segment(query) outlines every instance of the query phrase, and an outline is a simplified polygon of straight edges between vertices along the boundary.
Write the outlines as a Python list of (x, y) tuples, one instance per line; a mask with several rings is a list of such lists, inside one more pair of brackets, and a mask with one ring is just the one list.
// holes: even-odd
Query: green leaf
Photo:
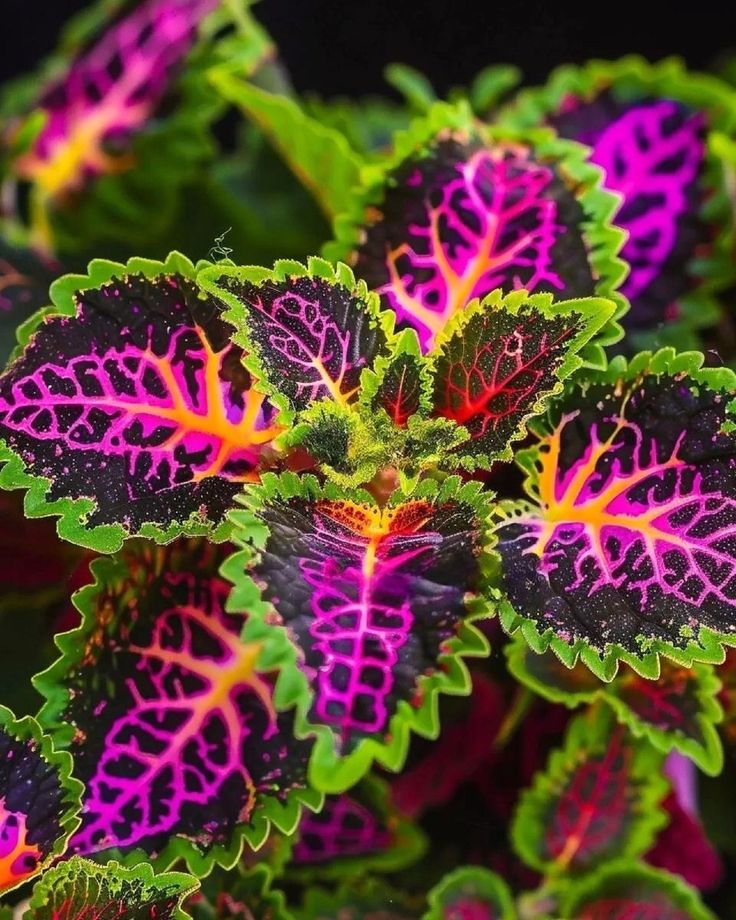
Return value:
[(341, 133), (311, 118), (294, 100), (267, 92), (230, 73), (226, 68), (214, 68), (210, 73), (211, 83), (224, 98), (238, 106), (266, 135), (280, 154), (314, 196), (329, 218), (344, 210), (352, 199), (352, 192), (359, 179), (361, 160)]
[(551, 396), (562, 391), (562, 381), (585, 363), (580, 353), (613, 316), (615, 307), (611, 301), (595, 298), (555, 302), (549, 294), (528, 295), (524, 290), (505, 295), (498, 289), (480, 301), (476, 300), (455, 316), (440, 334), (434, 350), (430, 355), (434, 389), (432, 411), (435, 416), (448, 419), (466, 428), (471, 440), (454, 449), (458, 462), (470, 469), (490, 466), (493, 461), (512, 459), (511, 442), (525, 436), (528, 419), (541, 412)]
[(50, 737), (44, 734), (36, 721), (28, 716), (16, 721), (10, 710), (0, 705), (0, 828), (3, 846), (0, 852), (0, 895), (22, 884), (55, 862), (66, 850), (69, 837), (77, 827), (82, 785), (71, 776), (72, 760), (68, 753), (56, 750)]
[(429, 79), (419, 71), (405, 64), (390, 64), (385, 68), (384, 75), (387, 82), (402, 95), (410, 108), (419, 113), (426, 113), (437, 100), (435, 92)]
[(560, 920), (628, 920), (633, 917), (651, 917), (657, 920), (716, 920), (715, 915), (703, 904), (697, 891), (684, 883), (680, 877), (631, 860), (619, 860), (564, 888), (560, 900)]
[(646, 677), (658, 677), (660, 654), (688, 667), (695, 661), (720, 662), (724, 645), (736, 642), (733, 571), (736, 566), (736, 439), (731, 401), (736, 385), (736, 374), (725, 368), (703, 369), (703, 355), (663, 350), (655, 354), (643, 353), (628, 363), (617, 357), (606, 372), (589, 374), (552, 405), (548, 419), (533, 425), (537, 443), (517, 454), (531, 502), (499, 505), (496, 531), (501, 562), (501, 620), (508, 633), (519, 629), (536, 652), (550, 647), (570, 667), (579, 657), (602, 679), (611, 681), (621, 660)]
[(545, 771), (537, 775), (532, 787), (523, 793), (514, 816), (511, 832), (514, 847), (522, 859), (532, 867), (553, 876), (587, 872), (617, 856), (640, 856), (652, 845), (657, 831), (666, 823), (666, 817), (659, 805), (669, 786), (662, 775), (663, 757), (645, 740), (635, 739), (617, 724), (609, 710), (596, 707), (571, 721), (562, 748), (552, 753)]
[(56, 920), (61, 917), (77, 918), (93, 916), (102, 920), (113, 920), (120, 917), (133, 917), (137, 920), (184, 920), (188, 916), (181, 909), (182, 900), (198, 888), (199, 882), (192, 876), (177, 872), (155, 875), (151, 866), (142, 864), (134, 868), (126, 868), (113, 861), (102, 866), (78, 857), (73, 858), (49, 870), (35, 887), (23, 920)]
[(538, 655), (521, 637), (505, 646), (509, 670), (515, 678), (546, 699), (573, 707), (599, 699), (607, 703), (613, 710), (618, 720), (629, 728), (636, 737), (647, 737), (656, 748), (664, 753), (677, 750), (689, 757), (704, 771), (716, 776), (723, 768), (723, 750), (716, 727), (723, 720), (723, 712), (718, 701), (718, 694), (721, 686), (712, 666), (698, 663), (688, 668), (663, 659), (658, 679), (647, 679), (624, 664), (611, 683), (602, 682), (581, 661), (569, 668), (550, 650)]
[(429, 908), (421, 920), (458, 920), (465, 917), (481, 917), (485, 920), (516, 920), (517, 915), (512, 894), (508, 886), (498, 875), (483, 868), (473, 866), (458, 869), (448, 875), (430, 891), (427, 897)]

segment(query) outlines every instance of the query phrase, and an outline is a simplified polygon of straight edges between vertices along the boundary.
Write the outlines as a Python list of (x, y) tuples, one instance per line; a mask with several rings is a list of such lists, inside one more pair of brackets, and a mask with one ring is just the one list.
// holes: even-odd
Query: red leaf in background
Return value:
[(646, 861), (656, 867), (661, 868), (681, 876), (687, 883), (705, 891), (715, 888), (723, 877), (724, 867), (718, 854), (707, 838), (699, 819), (685, 811), (674, 792), (663, 801), (663, 806), (670, 816), (669, 824), (660, 832), (654, 845), (645, 856)]

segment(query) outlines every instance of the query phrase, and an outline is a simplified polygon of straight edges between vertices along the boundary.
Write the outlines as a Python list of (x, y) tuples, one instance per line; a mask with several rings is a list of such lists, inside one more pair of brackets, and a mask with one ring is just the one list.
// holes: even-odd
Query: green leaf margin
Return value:
[(408, 129), (395, 134), (393, 151), (378, 162), (366, 164), (361, 171), (359, 186), (355, 189), (349, 207), (334, 220), (334, 239), (323, 246), (323, 255), (329, 259), (354, 263), (356, 247), (360, 244), (366, 213), (381, 205), (385, 191), (390, 185), (392, 173), (409, 158), (424, 155), (438, 136), (449, 132), (466, 137), (475, 137), (488, 144), (507, 141), (528, 145), (540, 161), (554, 164), (560, 177), (577, 199), (586, 217), (581, 227), (596, 284), (593, 296), (611, 300), (617, 305), (613, 316), (586, 353), (586, 365), (595, 368), (606, 367), (604, 347), (623, 339), (624, 332), (618, 321), (629, 309), (628, 301), (618, 290), (628, 271), (627, 265), (618, 255), (625, 241), (626, 233), (612, 224), (612, 218), (618, 207), (619, 197), (603, 188), (603, 171), (588, 161), (589, 149), (583, 145), (554, 137), (547, 129), (522, 131), (498, 124), (486, 125), (474, 117), (467, 101), (454, 103), (436, 102), (424, 117), (413, 121)]
[[(610, 683), (602, 683), (599, 688), (575, 691), (545, 683), (528, 669), (528, 656), (538, 654), (518, 636), (504, 647), (508, 670), (516, 680), (547, 700), (573, 708), (599, 699), (611, 707), (619, 722), (628, 727), (634, 736), (647, 738), (655, 748), (665, 754), (676, 750), (688, 757), (705, 773), (716, 777), (723, 770), (724, 754), (720, 736), (715, 726), (723, 720), (723, 710), (717, 699), (722, 685), (711, 665), (695, 662), (690, 669), (695, 683), (695, 696), (699, 707), (695, 719), (702, 737), (702, 742), (678, 730), (668, 730), (642, 719), (617, 693), (617, 679)], [(550, 650), (544, 654), (555, 654)]]
[[(257, 851), (267, 840), (272, 826), (285, 835), (292, 835), (299, 822), (302, 805), (316, 811), (322, 807), (323, 795), (308, 786), (301, 790), (292, 790), (283, 803), (274, 797), (267, 797), (255, 806), (249, 825), (238, 825), (229, 844), (216, 843), (205, 853), (191, 840), (173, 835), (168, 843), (155, 858), (138, 848), (122, 851), (112, 847), (104, 851), (104, 858), (112, 856), (128, 867), (147, 862), (158, 871), (165, 871), (182, 859), (194, 875), (204, 878), (216, 864), (228, 869), (233, 867), (241, 857), (245, 844)], [(85, 652), (90, 632), (94, 629), (97, 598), (106, 586), (125, 576), (128, 570), (124, 560), (113, 556), (102, 556), (92, 561), (90, 567), (94, 581), (75, 592), (71, 600), (82, 617), (81, 626), (54, 637), (61, 655), (51, 666), (33, 678), (33, 684), (45, 700), (38, 718), (60, 748), (68, 747), (74, 737), (74, 727), (62, 719), (70, 698), (70, 691), (63, 685), (66, 674), (76, 666)], [(246, 621), (241, 637), (244, 643), (263, 642), (265, 638), (254, 617)], [(264, 647), (257, 658), (256, 667), (261, 672), (274, 669), (268, 648)], [(282, 672), (277, 677), (274, 689), (275, 701), (289, 677)]]
[[(531, 786), (522, 792), (512, 819), (510, 835), (514, 850), (527, 865), (544, 873), (551, 878), (562, 876), (588, 873), (595, 868), (595, 863), (587, 863), (584, 868), (557, 867), (555, 861), (542, 858), (537, 849), (546, 831), (545, 812), (550, 802), (565, 794), (568, 780), (585, 761), (585, 754), (602, 746), (604, 751), (615, 722), (611, 711), (592, 707), (586, 713), (576, 716), (568, 725), (562, 746), (552, 752), (543, 771), (537, 773)], [(668, 818), (660, 806), (670, 786), (662, 772), (663, 756), (645, 740), (628, 738), (633, 753), (628, 777), (639, 785), (633, 821), (626, 838), (615, 855), (635, 857), (645, 853), (654, 842), (657, 832), (666, 825)], [(597, 860), (605, 862), (611, 859), (611, 853), (598, 855)]]
[[(540, 630), (534, 621), (515, 610), (501, 588), (492, 588), (502, 627), (509, 636), (519, 632), (534, 651), (540, 654), (551, 649), (567, 667), (572, 667), (579, 658), (601, 681), (610, 682), (616, 676), (619, 661), (623, 661), (644, 678), (657, 679), (660, 673), (659, 655), (664, 656), (686, 667), (691, 667), (694, 662), (721, 664), (725, 658), (724, 646), (736, 647), (736, 627), (733, 635), (717, 632), (702, 626), (683, 649), (659, 640), (651, 640), (639, 656), (614, 643), (607, 646), (604, 654), (589, 646), (583, 638), (571, 644), (555, 636), (552, 628)], [(655, 352), (640, 352), (628, 364), (624, 356), (615, 356), (605, 371), (587, 374), (584, 380), (579, 378), (565, 394), (568, 398), (575, 393), (575, 385), (585, 386), (635, 380), (639, 376), (650, 374), (660, 376), (686, 375), (700, 385), (732, 394), (736, 393), (736, 372), (726, 367), (703, 367), (704, 355), (695, 351), (678, 353), (670, 346)], [(538, 448), (532, 447), (518, 451), (514, 459), (525, 475), (524, 489), (533, 501), (501, 501), (495, 507), (494, 530), (521, 514), (535, 513), (539, 507), (534, 503), (534, 464)], [(557, 422), (561, 412), (561, 400), (552, 404), (545, 418), (538, 417), (530, 422), (529, 429), (542, 438)], [(499, 585), (502, 564), (499, 555), (494, 551), (494, 584)], [(736, 402), (732, 402), (727, 410), (734, 420), (727, 423), (727, 430), (736, 430)]]
[[(327, 793), (339, 793), (356, 784), (375, 762), (392, 772), (400, 771), (407, 757), (411, 732), (435, 740), (440, 732), (438, 694), (470, 695), (471, 681), (464, 657), (486, 657), (489, 653), (488, 641), (472, 622), (490, 615), (491, 606), (482, 589), (468, 604), (468, 611), (457, 635), (449, 640), (434, 672), (419, 676), (417, 685), (422, 695), (421, 705), (415, 708), (403, 699), (389, 722), (386, 741), (366, 737), (345, 757), (335, 751), (333, 730), (328, 726), (308, 721), (313, 695), (307, 678), (299, 666), (299, 650), (289, 639), (286, 627), (273, 625), (273, 607), (262, 599), (260, 590), (248, 572), (268, 538), (267, 526), (258, 519), (258, 512), (270, 498), (340, 499), (344, 498), (375, 504), (373, 497), (360, 491), (346, 493), (329, 483), (321, 486), (315, 477), (284, 473), (280, 477), (266, 472), (260, 486), (249, 487), (239, 500), (246, 508), (230, 513), (234, 526), (233, 541), (242, 548), (226, 560), (220, 573), (234, 585), (228, 606), (229, 611), (249, 613), (247, 628), (254, 639), (263, 639), (268, 651), (268, 664), (282, 669), (273, 699), (277, 709), (297, 708), (295, 730), (297, 737), (316, 736), (308, 775), (313, 786)], [(477, 510), (480, 521), (482, 543), (487, 542), (486, 526), (488, 493), (481, 496), (482, 483), (469, 482), (461, 486), (459, 477), (450, 476), (440, 485), (430, 480), (421, 481), (411, 495), (410, 499), (425, 498), (440, 502), (452, 499), (466, 502)], [(392, 497), (391, 504), (399, 503), (405, 496), (397, 492)], [(485, 581), (483, 566), (487, 553), (481, 551), (481, 579)]]
[[(17, 719), (7, 707), (0, 705), (0, 731), (21, 743), (31, 743), (35, 752), (43, 761), (56, 769), (60, 786), (64, 793), (63, 802), (64, 812), (58, 820), (63, 833), (55, 842), (45, 859), (37, 868), (34, 874), (41, 872), (65, 852), (69, 839), (79, 826), (80, 821), (79, 814), (84, 786), (73, 775), (73, 760), (67, 752), (57, 749), (50, 735), (44, 733), (38, 721), (30, 716)], [(3, 896), (29, 880), (31, 876), (24, 878), (16, 885), (3, 889)]]
[[(711, 243), (712, 251), (708, 257), (694, 256), (689, 265), (703, 275), (695, 290), (681, 297), (682, 317), (675, 323), (669, 323), (652, 335), (638, 333), (632, 337), (635, 348), (650, 348), (659, 345), (674, 345), (684, 348), (698, 347), (697, 330), (714, 322), (721, 312), (716, 295), (731, 284), (736, 276), (732, 254), (736, 245), (736, 220), (732, 205), (732, 173), (736, 164), (736, 151), (728, 151), (719, 140), (719, 134), (732, 138), (736, 129), (736, 95), (727, 84), (714, 75), (688, 71), (681, 58), (671, 57), (652, 64), (639, 55), (629, 55), (614, 61), (592, 60), (581, 66), (565, 65), (554, 70), (544, 86), (524, 89), (498, 115), (503, 124), (528, 129), (541, 128), (549, 114), (559, 111), (560, 104), (568, 94), (589, 100), (610, 87), (623, 99), (670, 98), (708, 114), (709, 134), (706, 146), (706, 164), (703, 180), (706, 192), (700, 216), (708, 226), (717, 226), (718, 232)], [(555, 136), (552, 128), (541, 129)]]

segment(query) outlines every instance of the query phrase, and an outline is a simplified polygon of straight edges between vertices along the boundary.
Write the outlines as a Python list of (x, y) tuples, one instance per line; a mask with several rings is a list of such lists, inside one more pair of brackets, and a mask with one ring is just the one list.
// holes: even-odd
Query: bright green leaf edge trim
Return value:
[[(306, 265), (292, 260), (278, 260), (272, 269), (256, 266), (238, 266), (225, 262), (204, 268), (197, 277), (197, 282), (202, 290), (221, 301), (226, 307), (222, 319), (235, 327), (236, 332), (231, 339), (245, 351), (243, 364), (258, 380), (260, 390), (266, 394), (280, 411), (276, 423), (289, 427), (297, 415), (286, 396), (280, 393), (277, 381), (271, 381), (263, 366), (260, 348), (251, 339), (248, 329), (248, 307), (235, 295), (221, 287), (219, 280), (227, 277), (257, 285), (276, 284), (299, 278), (321, 279), (333, 286), (345, 288), (357, 302), (356, 309), (361, 305), (370, 322), (383, 331), (390, 351), (395, 338), (394, 327), (395, 317), (392, 311), (381, 311), (378, 295), (368, 291), (365, 282), (356, 280), (352, 271), (347, 265), (340, 263), (333, 265), (318, 257), (310, 257)], [(361, 374), (361, 389), (365, 376), (371, 372), (365, 368)]]
[[(541, 654), (550, 648), (570, 669), (579, 658), (601, 680), (609, 682), (616, 676), (619, 661), (623, 661), (644, 678), (657, 679), (660, 673), (659, 655), (690, 668), (695, 662), (722, 664), (725, 658), (724, 646), (736, 647), (736, 629), (733, 635), (716, 632), (703, 626), (684, 648), (659, 640), (650, 640), (639, 656), (614, 643), (607, 646), (603, 654), (580, 639), (571, 644), (555, 636), (552, 628), (541, 631), (535, 622), (516, 611), (500, 589), (493, 589), (502, 627), (510, 636), (519, 631), (533, 650)], [(671, 348), (664, 348), (654, 353), (642, 351), (629, 362), (621, 355), (612, 359), (607, 370), (586, 375), (585, 381), (577, 380), (579, 387), (633, 380), (643, 375), (671, 376), (686, 375), (700, 385), (732, 394), (736, 393), (736, 372), (726, 367), (703, 368), (704, 356), (698, 352), (677, 353)], [(515, 460), (525, 474), (524, 488), (532, 501), (502, 501), (496, 505), (494, 531), (515, 516), (536, 513), (534, 462), (538, 452), (536, 446), (517, 452)], [(538, 417), (530, 422), (530, 429), (541, 438), (554, 427), (561, 413), (561, 402), (552, 402), (546, 418)], [(495, 586), (501, 584), (501, 559), (494, 553)], [(736, 426), (736, 402), (728, 407)], [(574, 395), (576, 384), (567, 391), (567, 396)]]
[(592, 338), (608, 325), (615, 313), (615, 305), (609, 300), (602, 298), (584, 298), (554, 302), (552, 293), (529, 294), (524, 289), (505, 294), (499, 289), (490, 292), (482, 301), (475, 299), (469, 303), (465, 310), (454, 315), (439, 335), (435, 347), (427, 356), (433, 381), (437, 374), (437, 365), (443, 354), (445, 346), (455, 337), (462, 337), (466, 327), (475, 316), (496, 311), (517, 315), (525, 308), (530, 308), (540, 314), (543, 319), (552, 319), (575, 311), (584, 317), (581, 326), (569, 345), (560, 367), (554, 372), (557, 382), (550, 390), (541, 392), (531, 407), (519, 420), (516, 430), (505, 449), (493, 454), (483, 453), (466, 453), (473, 445), (473, 441), (465, 442), (456, 449), (459, 464), (471, 471), (480, 468), (488, 469), (495, 461), (511, 461), (515, 455), (510, 443), (524, 437), (529, 420), (543, 412), (552, 397), (562, 392), (564, 380), (582, 367), (585, 362), (581, 355)]
[[(271, 826), (287, 835), (292, 834), (299, 823), (302, 804), (314, 811), (321, 809), (323, 798), (320, 792), (307, 788), (290, 792), (283, 803), (274, 797), (266, 797), (264, 801), (256, 805), (248, 825), (238, 825), (229, 844), (214, 844), (206, 853), (199, 849), (193, 841), (173, 835), (170, 841), (157, 856), (152, 857), (139, 847), (124, 852), (112, 847), (104, 851), (104, 858), (112, 857), (131, 867), (147, 861), (158, 871), (164, 871), (183, 859), (194, 876), (205, 877), (217, 864), (228, 870), (238, 863), (246, 842), (255, 851), (267, 841)], [(89, 567), (95, 581), (74, 593), (72, 601), (82, 616), (81, 626), (56, 636), (55, 641), (61, 655), (51, 666), (33, 678), (33, 685), (46, 700), (37, 718), (61, 748), (68, 747), (74, 734), (74, 727), (62, 719), (70, 698), (69, 691), (64, 685), (65, 676), (80, 660), (84, 654), (89, 635), (96, 626), (95, 612), (97, 599), (105, 586), (125, 577), (128, 568), (123, 560), (113, 556), (94, 559)], [(267, 650), (262, 649), (256, 662), (256, 668), (261, 671), (273, 669)], [(244, 642), (261, 641), (261, 636), (253, 637), (249, 619), (241, 635)], [(283, 671), (277, 678), (274, 694), (276, 698), (285, 679)]]
[[(170, 886), (178, 888), (177, 906), (171, 916), (172, 920), (185, 920), (190, 916), (181, 908), (184, 898), (195, 892), (200, 886), (198, 879), (190, 875), (179, 872), (156, 874), (152, 865), (144, 863), (133, 868), (127, 868), (114, 860), (102, 865), (75, 855), (69, 860), (50, 869), (36, 885), (23, 920), (33, 920), (34, 911), (48, 908), (54, 896), (54, 885), (69, 880), (74, 886), (95, 875), (103, 881), (119, 881), (126, 883), (140, 881), (147, 887), (155, 889), (159, 887)], [(132, 909), (127, 905), (126, 913)]]
[(429, 842), (420, 827), (397, 812), (391, 804), (389, 783), (375, 775), (369, 774), (359, 782), (360, 796), (358, 800), (379, 817), (390, 831), (392, 838), (390, 845), (385, 850), (356, 857), (340, 857), (321, 864), (293, 865), (288, 866), (286, 872), (287, 881), (309, 882), (315, 879), (324, 880), (338, 880), (374, 872), (394, 872), (405, 868), (418, 861), (426, 852)]
[(715, 916), (703, 904), (697, 891), (686, 884), (680, 877), (633, 860), (617, 859), (581, 880), (560, 889), (560, 913), (562, 920), (576, 920), (585, 904), (595, 899), (610, 882), (621, 892), (621, 898), (626, 898), (625, 885), (631, 882), (638, 886), (643, 883), (652, 885), (669, 897), (674, 905), (693, 920), (716, 920)]
[(702, 741), (677, 729), (672, 731), (661, 728), (641, 718), (617, 693), (617, 681), (605, 683), (598, 689), (575, 691), (547, 684), (528, 670), (527, 655), (537, 653), (518, 636), (505, 646), (508, 669), (515, 679), (545, 699), (572, 708), (600, 699), (611, 707), (620, 723), (627, 726), (636, 738), (647, 737), (656, 749), (667, 755), (675, 749), (689, 758), (704, 772), (713, 776), (719, 775), (723, 768), (724, 756), (720, 736), (715, 726), (723, 720), (723, 711), (718, 699), (721, 683), (711, 665), (696, 663), (690, 668), (695, 684), (695, 698), (698, 704), (698, 711), (695, 718)]
[(378, 392), (386, 376), (394, 361), (403, 355), (408, 355), (416, 360), (419, 369), (420, 391), (419, 403), (416, 415), (426, 417), (430, 414), (432, 403), (432, 376), (428, 358), (422, 355), (421, 348), (416, 331), (410, 327), (398, 333), (390, 344), (388, 356), (378, 356), (373, 367), (364, 371), (361, 380), (361, 391), (359, 395), (359, 403), (367, 409), (373, 410), (372, 401)]
[[(55, 748), (52, 738), (48, 734), (44, 734), (38, 721), (29, 715), (17, 720), (9, 708), (0, 705), (0, 731), (19, 742), (32, 744), (35, 752), (44, 762), (55, 768), (63, 794), (64, 813), (58, 818), (62, 833), (42, 862), (37, 866), (34, 875), (41, 872), (65, 852), (68, 841), (79, 825), (80, 821), (79, 815), (84, 787), (73, 775), (73, 760), (67, 752)], [(25, 876), (15, 885), (2, 889), (3, 896), (29, 880), (29, 876)]]
[[(593, 708), (572, 720), (567, 729), (562, 746), (552, 752), (543, 771), (537, 774), (531, 787), (522, 792), (512, 820), (510, 835), (514, 850), (527, 865), (544, 873), (551, 878), (593, 871), (596, 864), (589, 862), (577, 870), (569, 865), (557, 866), (555, 861), (543, 858), (538, 851), (548, 829), (549, 816), (547, 812), (550, 802), (565, 794), (568, 780), (585, 761), (584, 755), (592, 750), (605, 752), (615, 719), (609, 710)], [(663, 756), (645, 740), (628, 738), (633, 754), (629, 766), (627, 784), (638, 783), (636, 804), (629, 802), (634, 813), (624, 841), (619, 842), (615, 855), (635, 857), (647, 851), (654, 841), (658, 831), (667, 824), (668, 817), (660, 806), (669, 789), (669, 784), (662, 773)], [(606, 863), (614, 853), (598, 853), (595, 860)]]
[(352, 190), (358, 181), (363, 160), (352, 148), (343, 134), (313, 118), (293, 99), (265, 91), (232, 72), (228, 65), (211, 68), (208, 75), (213, 88), (225, 99), (237, 105), (265, 134), (274, 148), (298, 179), (312, 194), (328, 219), (346, 207), (352, 198)]
[(668, 344), (663, 339), (680, 335), (686, 347), (698, 347), (697, 330), (713, 323), (722, 312), (716, 295), (730, 285), (736, 276), (733, 259), (736, 242), (736, 224), (729, 190), (731, 183), (730, 174), (736, 166), (736, 150), (730, 150), (718, 136), (733, 137), (736, 130), (736, 95), (730, 87), (716, 76), (688, 71), (681, 59), (672, 56), (652, 65), (638, 55), (630, 55), (615, 61), (592, 60), (580, 67), (566, 65), (556, 69), (543, 87), (523, 89), (499, 114), (500, 123), (522, 129), (542, 128), (549, 114), (559, 111), (562, 100), (569, 94), (590, 100), (603, 90), (610, 88), (623, 99), (640, 99), (646, 97), (670, 98), (708, 114), (709, 134), (706, 145), (706, 163), (703, 178), (705, 193), (700, 215), (704, 222), (717, 230), (711, 245), (712, 251), (708, 257), (693, 256), (688, 267), (698, 281), (695, 289), (679, 299), (682, 317), (651, 334), (637, 331), (631, 338), (636, 349)]
[[(332, 484), (320, 485), (314, 476), (299, 477), (291, 472), (277, 476), (268, 472), (263, 477), (261, 485), (249, 487), (239, 500), (246, 508), (230, 513), (234, 526), (233, 541), (243, 548), (224, 562), (220, 573), (234, 584), (228, 607), (233, 612), (246, 612), (250, 615), (246, 631), (265, 643), (271, 665), (281, 667), (281, 675), (274, 694), (276, 709), (296, 708), (295, 734), (300, 737), (316, 736), (309, 771), (310, 784), (327, 793), (339, 793), (356, 784), (376, 762), (390, 771), (399, 772), (406, 760), (411, 732), (435, 740), (440, 732), (438, 694), (470, 695), (471, 681), (464, 657), (487, 657), (490, 645), (472, 621), (490, 616), (493, 608), (482, 589), (468, 603), (468, 611), (456, 637), (449, 640), (434, 672), (419, 677), (417, 683), (423, 702), (414, 708), (405, 700), (400, 701), (386, 732), (387, 739), (365, 738), (348, 755), (342, 756), (335, 751), (333, 730), (328, 726), (312, 723), (308, 718), (313, 696), (307, 677), (300, 668), (298, 648), (290, 641), (286, 628), (273, 623), (275, 612), (270, 604), (262, 600), (261, 592), (247, 571), (265, 545), (268, 528), (258, 519), (258, 512), (271, 498), (345, 499), (374, 503), (374, 499), (365, 491), (345, 492)], [(485, 570), (489, 492), (480, 496), (481, 483), (471, 482), (461, 486), (459, 477), (450, 476), (439, 486), (431, 480), (423, 480), (411, 494), (410, 499), (425, 498), (439, 502), (453, 499), (466, 502), (476, 509), (480, 520), (482, 549), (480, 555), (482, 581), (486, 579)], [(395, 492), (392, 505), (406, 496)]]
[(447, 875), (428, 894), (427, 899), (429, 907), (421, 920), (447, 920), (455, 915), (447, 910), (448, 906), (444, 903), (446, 899), (461, 896), (466, 885), (472, 891), (469, 896), (493, 907), (498, 913), (487, 913), (496, 920), (516, 920), (517, 915), (512, 894), (504, 880), (495, 873), (479, 866), (460, 867)]
[[(0, 463), (5, 463), (0, 470), (0, 488), (7, 490), (25, 489), (24, 511), (27, 518), (58, 516), (57, 531), (61, 539), (104, 553), (111, 553), (120, 549), (127, 538), (138, 536), (149, 538), (158, 543), (166, 543), (181, 535), (206, 536), (215, 543), (229, 539), (231, 527), (227, 521), (212, 526), (197, 520), (193, 517), (188, 521), (171, 525), (165, 529), (154, 523), (144, 524), (138, 533), (129, 533), (122, 524), (103, 524), (88, 529), (82, 521), (95, 508), (94, 499), (87, 498), (47, 500), (46, 495), (52, 483), (48, 478), (28, 473), (21, 458), (0, 439)], [(97, 288), (115, 279), (131, 274), (141, 274), (151, 280), (162, 274), (180, 274), (190, 280), (195, 280), (198, 270), (211, 263), (201, 262), (196, 265), (180, 253), (172, 252), (164, 262), (140, 258), (132, 258), (125, 264), (96, 259), (89, 263), (87, 275), (64, 275), (53, 283), (50, 290), (53, 306), (41, 309), (18, 329), (18, 346), (11, 357), (11, 361), (19, 356), (34, 334), (48, 317), (75, 317), (77, 309), (74, 298), (77, 292)]]
[(439, 135), (451, 133), (469, 138), (476, 137), (488, 144), (504, 141), (529, 145), (540, 162), (555, 166), (558, 175), (578, 201), (585, 215), (581, 228), (595, 282), (594, 296), (612, 300), (616, 306), (614, 314), (593, 343), (588, 346), (584, 355), (586, 366), (594, 368), (606, 367), (604, 347), (623, 339), (624, 332), (618, 320), (630, 309), (628, 302), (618, 289), (628, 272), (628, 265), (618, 256), (626, 238), (625, 232), (613, 225), (612, 218), (619, 206), (619, 197), (603, 188), (603, 171), (588, 161), (589, 148), (575, 142), (557, 138), (548, 130), (520, 130), (498, 125), (489, 126), (474, 118), (467, 102), (454, 104), (436, 103), (424, 117), (413, 121), (408, 130), (396, 133), (394, 151), (378, 163), (365, 165), (361, 172), (361, 182), (355, 191), (349, 208), (335, 218), (332, 240), (323, 246), (323, 255), (329, 259), (354, 263), (367, 211), (381, 206), (385, 191), (390, 186), (392, 173), (407, 159), (428, 154), (432, 143)]

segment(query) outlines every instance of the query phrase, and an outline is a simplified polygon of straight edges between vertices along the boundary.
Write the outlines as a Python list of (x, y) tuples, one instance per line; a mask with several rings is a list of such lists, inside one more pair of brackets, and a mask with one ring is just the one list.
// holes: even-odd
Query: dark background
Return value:
[[(718, 55), (736, 47), (736, 8), (727, 3), (692, 0), (688, 4), (591, 0), (587, 3), (561, 3), (527, 0), (373, 0), (261, 0), (255, 11), (279, 44), (298, 90), (315, 90), (327, 95), (383, 93), (382, 69), (388, 63), (399, 60), (414, 65), (429, 75), (439, 92), (466, 82), (488, 63), (512, 63), (522, 68), (529, 82), (541, 82), (552, 67), (563, 62), (581, 62), (592, 57), (612, 58), (634, 50), (653, 60), (669, 54), (681, 54), (692, 67), (708, 67)], [(85, 0), (0, 0), (0, 81), (32, 69), (35, 63), (53, 48), (60, 27), (69, 16), (86, 5)]]

